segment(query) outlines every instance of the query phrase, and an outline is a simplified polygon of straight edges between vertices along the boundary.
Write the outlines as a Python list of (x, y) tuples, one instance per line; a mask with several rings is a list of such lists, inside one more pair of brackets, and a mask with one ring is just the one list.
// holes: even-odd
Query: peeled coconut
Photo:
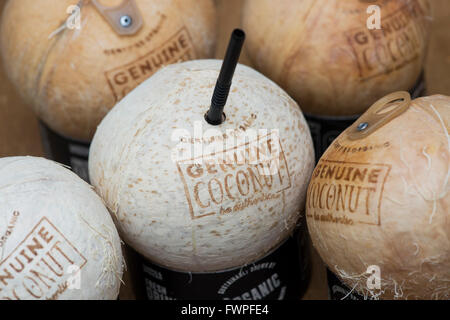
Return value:
[(67, 169), (56, 163), (41, 158), (25, 157), (0, 158), (0, 299), (16, 300), (53, 299), (67, 300), (72, 299), (114, 299), (118, 296), (123, 266), (120, 239), (107, 209), (91, 187)]
[(199, 60), (167, 66), (143, 83), (116, 106), (101, 123), (91, 145), (89, 163), (89, 173), (93, 184), (108, 206), (125, 241), (150, 261), (172, 270), (195, 272), (219, 271), (253, 262), (274, 249), (291, 234), (303, 212), (307, 186), (314, 164), (312, 140), (300, 108), (282, 89), (256, 71), (238, 64), (225, 110), (226, 120), (219, 126), (208, 125), (205, 119), (222, 62), (217, 60)]
[[(131, 90), (164, 65), (184, 60), (213, 57), (215, 44), (215, 9), (212, 0), (170, 0), (166, 1), (148, 0), (132, 1), (136, 4), (144, 25), (133, 35), (119, 35), (91, 0), (22, 0), (8, 2), (5, 6), (0, 28), (0, 49), (8, 75), (23, 97), (33, 108), (39, 117), (52, 129), (61, 135), (77, 140), (90, 141), (97, 126), (109, 110)], [(131, 3), (131, 0), (96, 0), (100, 5), (112, 8), (123, 3)], [(73, 12), (74, 4), (80, 8), (80, 29), (76, 28), (76, 15), (70, 16), (68, 12)]]
[[(243, 15), (243, 24), (248, 36), (247, 48), (249, 57), (258, 70), (276, 82), (301, 104), (305, 113), (326, 116), (348, 116), (360, 114), (381, 97), (393, 91), (411, 89), (421, 74), (425, 58), (430, 18), (430, 4), (428, 0), (366, 0), (297, 0), (278, 0), (275, 6), (272, 0), (246, 0)], [(376, 21), (377, 11), (367, 11), (369, 7), (374, 5), (379, 7), (381, 30), (368, 30)]]
[[(405, 111), (365, 137), (358, 139), (351, 139), (350, 135), (361, 120), (341, 134), (323, 155), (314, 171), (308, 190), (306, 209), (308, 228), (315, 247), (326, 264), (347, 286), (366, 297), (393, 299), (450, 299), (450, 196), (449, 189), (450, 141), (448, 132), (450, 123), (450, 97), (438, 95), (413, 100)], [(389, 106), (394, 110), (402, 103), (397, 101)], [(386, 115), (392, 111), (387, 110)]]

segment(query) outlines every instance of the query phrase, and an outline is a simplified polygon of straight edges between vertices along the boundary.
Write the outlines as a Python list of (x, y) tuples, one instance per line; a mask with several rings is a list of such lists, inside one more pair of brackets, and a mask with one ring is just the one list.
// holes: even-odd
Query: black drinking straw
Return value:
[(205, 116), (205, 120), (212, 125), (219, 125), (224, 122), (225, 116), (223, 112), (229, 93), (232, 82), (232, 80), (240, 55), (245, 38), (245, 32), (239, 29), (235, 29), (232, 34), (216, 85), (212, 98), (210, 108)]

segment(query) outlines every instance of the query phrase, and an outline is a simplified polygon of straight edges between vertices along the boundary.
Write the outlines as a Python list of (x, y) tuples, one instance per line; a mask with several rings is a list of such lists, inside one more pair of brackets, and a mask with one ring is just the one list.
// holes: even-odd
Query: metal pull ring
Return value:
[(143, 25), (143, 19), (137, 6), (134, 0), (123, 0), (122, 3), (117, 6), (113, 7), (104, 6), (97, 0), (91, 0), (91, 1), (102, 16), (104, 17), (114, 30), (114, 31), (120, 35), (129, 36), (136, 34), (140, 30)]
[[(347, 129), (347, 135), (350, 140), (358, 140), (366, 137), (406, 111), (410, 105), (411, 101), (411, 97), (409, 93), (405, 91), (399, 91), (390, 94), (382, 98), (373, 104), (354, 124)], [(383, 112), (384, 110), (388, 111)]]

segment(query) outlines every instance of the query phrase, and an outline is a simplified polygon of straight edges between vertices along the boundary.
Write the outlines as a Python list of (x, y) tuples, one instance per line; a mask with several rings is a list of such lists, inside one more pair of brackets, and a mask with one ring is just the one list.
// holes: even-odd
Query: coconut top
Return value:
[[(450, 276), (450, 141), (449, 137), (450, 115), (450, 97), (438, 95), (413, 100), (406, 112), (395, 118), (365, 138), (358, 140), (348, 140), (347, 131), (340, 135), (321, 158), (315, 170), (308, 190), (307, 211), (308, 227), (314, 244), (326, 264), (350, 287), (365, 295), (392, 298), (448, 299), (450, 295), (448, 283)], [(379, 266), (381, 273), (381, 290), (367, 290), (366, 281), (369, 276), (366, 271), (370, 265)]]
[(2, 277), (0, 284), (0, 299), (116, 299), (118, 295), (123, 264), (119, 237), (108, 211), (90, 186), (67, 169), (56, 163), (41, 158), (25, 157), (0, 158), (0, 261)]
[[(247, 46), (249, 56), (256, 68), (283, 87), (301, 106), (305, 113), (326, 116), (354, 116), (362, 113), (381, 97), (393, 91), (412, 89), (422, 72), (427, 46), (431, 12), (429, 0), (396, 0), (392, 1), (378, 0), (371, 1), (355, 0), (301, 0), (297, 1), (279, 0), (275, 6), (272, 0), (247, 0), (244, 7), (243, 26), (248, 36)], [(372, 28), (376, 26), (378, 16), (381, 22), (379, 30)], [(368, 13), (369, 5), (372, 9)]]
[[(61, 135), (77, 140), (90, 141), (98, 125), (107, 112), (131, 90), (154, 73), (161, 67), (178, 61), (212, 57), (214, 53), (215, 39), (215, 9), (212, 0), (168, 0), (164, 1), (148, 0), (135, 1), (143, 21), (143, 26), (136, 34), (125, 36), (119, 35), (94, 5), (93, 1), (55, 0), (23, 0), (19, 1), (8, 1), (4, 8), (0, 29), (0, 51), (8, 75), (20, 93), (46, 125)], [(97, 0), (101, 4), (112, 7), (126, 1), (109, 0)]]
[[(271, 81), (252, 69), (242, 65), (237, 66), (225, 111), (226, 120), (221, 126), (211, 126), (205, 120), (221, 65), (219, 60), (200, 60), (167, 66), (132, 92), (112, 110), (99, 126), (90, 149), (89, 170), (91, 181), (112, 212), (123, 238), (140, 253), (154, 262), (172, 269), (196, 272), (222, 270), (252, 262), (274, 248), (288, 236), (300, 217), (304, 202), (307, 182), (314, 166), (313, 148), (309, 130), (298, 105), (281, 89)], [(263, 174), (273, 162), (273, 170)]]

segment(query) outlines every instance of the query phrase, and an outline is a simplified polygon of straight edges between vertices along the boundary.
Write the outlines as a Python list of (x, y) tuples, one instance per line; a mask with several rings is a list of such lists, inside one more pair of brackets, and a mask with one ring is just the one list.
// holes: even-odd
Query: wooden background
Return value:
[[(43, 151), (36, 119), (29, 109), (21, 100), (18, 94), (6, 78), (0, 62), (0, 157), (26, 155), (43, 156)], [(443, 94), (450, 95), (450, 0), (431, 0), (434, 10), (434, 23), (426, 66), (426, 75), (428, 94)], [(219, 25), (220, 39), (217, 49), (216, 58), (223, 58), (230, 33), (235, 28), (240, 26), (240, 16), (243, 0), (216, 0), (219, 13)], [(315, 251), (313, 251), (313, 271), (311, 283), (304, 299), (327, 299), (326, 275), (323, 264)], [(131, 299), (136, 297), (129, 286), (125, 286), (121, 292), (121, 299)], [(241, 57), (241, 63), (251, 65), (245, 53)], [(7, 0), (0, 0), (0, 11)], [(129, 279), (129, 275), (125, 275), (125, 283)]]

